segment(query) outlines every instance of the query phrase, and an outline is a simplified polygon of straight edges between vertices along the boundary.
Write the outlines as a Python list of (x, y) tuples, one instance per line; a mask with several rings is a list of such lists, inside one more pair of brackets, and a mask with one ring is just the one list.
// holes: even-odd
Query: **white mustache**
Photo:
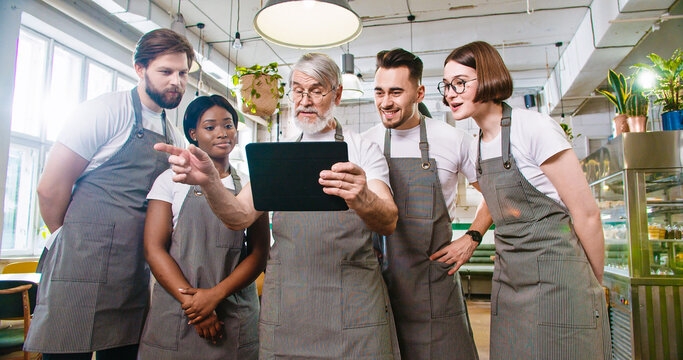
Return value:
[(298, 114), (302, 112), (314, 113), (319, 116), (320, 116), (319, 112), (318, 111), (315, 107), (309, 107), (301, 106), (296, 109), (296, 115), (300, 115)]

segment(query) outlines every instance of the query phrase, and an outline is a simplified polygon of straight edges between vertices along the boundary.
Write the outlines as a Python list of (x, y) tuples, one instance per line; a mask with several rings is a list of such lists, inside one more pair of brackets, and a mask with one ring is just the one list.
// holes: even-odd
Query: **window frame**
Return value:
[[(40, 256), (45, 240), (41, 238), (41, 228), (43, 223), (40, 214), (38, 202), (35, 190), (45, 165), (48, 153), (55, 141), (48, 139), (48, 128), (45, 115), (41, 117), (39, 136), (35, 136), (17, 131), (10, 131), (10, 146), (14, 144), (25, 147), (36, 149), (38, 161), (34, 169), (30, 188), (33, 193), (30, 197), (31, 201), (29, 213), (29, 228), (26, 241), (27, 249), (0, 249), (3, 258), (24, 257), (35, 257)], [(120, 79), (133, 84), (137, 83), (136, 79), (131, 78), (120, 71), (80, 52), (51, 37), (24, 24), (20, 26), (20, 35), (18, 41), (21, 41), (21, 33), (24, 32), (47, 41), (47, 47), (43, 80), (43, 89), (40, 97), (45, 104), (50, 93), (52, 81), (52, 72), (55, 46), (81, 58), (81, 79), (79, 86), (78, 103), (86, 102), (88, 87), (88, 74), (89, 64), (94, 64), (112, 72), (112, 81), (108, 92), (116, 91)], [(16, 121), (13, 117), (10, 121)]]

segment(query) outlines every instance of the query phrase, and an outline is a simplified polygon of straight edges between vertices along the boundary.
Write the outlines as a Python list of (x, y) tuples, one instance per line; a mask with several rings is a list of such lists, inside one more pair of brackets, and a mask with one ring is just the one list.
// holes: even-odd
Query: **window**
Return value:
[(5, 187), (4, 216), (0, 254), (4, 256), (28, 256), (40, 254), (45, 241), (45, 228), (39, 213), (35, 189), (48, 152), (58, 135), (64, 122), (79, 103), (114, 90), (129, 90), (135, 86), (135, 81), (110, 68), (26, 27), (20, 29), (17, 54), (7, 178)]
[(90, 100), (103, 94), (111, 92), (113, 88), (113, 80), (114, 72), (104, 67), (92, 62), (88, 63), (87, 99)]

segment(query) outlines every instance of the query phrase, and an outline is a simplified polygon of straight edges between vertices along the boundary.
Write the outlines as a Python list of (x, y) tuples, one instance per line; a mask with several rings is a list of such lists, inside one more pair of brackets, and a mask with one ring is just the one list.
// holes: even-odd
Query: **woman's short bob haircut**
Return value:
[(497, 104), (507, 99), (512, 95), (513, 87), (511, 76), (500, 55), (496, 49), (488, 43), (481, 41), (476, 41), (457, 48), (450, 53), (444, 63), (444, 67), (450, 60), (477, 70), (476, 71), (478, 86), (474, 102), (487, 102), (492, 101)]
[(212, 95), (210, 96), (200, 96), (193, 100), (188, 106), (185, 113), (183, 122), (184, 132), (187, 139), (190, 143), (196, 146), (198, 145), (196, 141), (191, 138), (190, 133), (190, 129), (196, 129), (199, 121), (205, 112), (211, 108), (217, 106), (226, 109), (231, 114), (235, 128), (236, 130), (239, 122), (238, 115), (236, 111), (225, 98), (219, 95)]

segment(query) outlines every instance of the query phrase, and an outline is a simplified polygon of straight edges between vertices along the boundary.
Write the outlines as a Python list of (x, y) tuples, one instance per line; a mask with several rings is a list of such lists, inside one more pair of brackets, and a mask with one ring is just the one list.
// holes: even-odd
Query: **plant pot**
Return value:
[(629, 132), (646, 132), (646, 130), (647, 116), (628, 116), (626, 120), (627, 120), (628, 128), (629, 128)]
[(613, 120), (615, 125), (616, 136), (618, 136), (622, 133), (629, 132), (629, 126), (627, 120), (627, 116), (623, 114), (617, 114), (614, 118)]
[(683, 130), (683, 110), (678, 110), (676, 111), (672, 111), (666, 112), (661, 114), (662, 120), (662, 126), (663, 130)]
[[(278, 89), (278, 81), (268, 75), (261, 75), (257, 77), (253, 74), (248, 74), (240, 77), (241, 89), (241, 96), (243, 100), (242, 111), (247, 114), (253, 114), (258, 116), (267, 117), (271, 116), (275, 111), (279, 102)], [(255, 113), (247, 104), (247, 100), (255, 105)]]

